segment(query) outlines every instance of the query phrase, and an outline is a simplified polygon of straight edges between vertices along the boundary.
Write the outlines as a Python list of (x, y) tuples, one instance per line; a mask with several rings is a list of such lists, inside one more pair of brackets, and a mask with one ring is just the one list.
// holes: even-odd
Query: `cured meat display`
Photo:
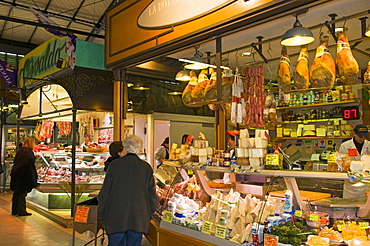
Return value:
[(370, 83), (370, 60), (368, 63), (367, 70), (364, 74), (364, 83)]
[(231, 115), (231, 122), (235, 124), (239, 124), (243, 122), (243, 121), (246, 116), (245, 105), (245, 101), (243, 97), (242, 98), (243, 90), (243, 83), (239, 73), (237, 72), (235, 76), (235, 80), (232, 86), (232, 94)]
[(192, 96), (192, 92), (197, 84), (198, 83), (198, 79), (196, 74), (195, 71), (191, 70), (190, 73), (190, 80), (188, 84), (185, 88), (182, 95), (182, 99), (183, 103), (187, 106), (191, 106), (188, 104), (191, 104), (193, 101)]
[(348, 40), (348, 39), (344, 31), (341, 31), (337, 32), (337, 50), (336, 63), (338, 70), (338, 75), (339, 81), (343, 83), (344, 84), (354, 84), (357, 80), (359, 69), (359, 67), (357, 61), (353, 56)]
[(263, 116), (265, 102), (264, 87), (264, 66), (256, 66), (254, 67), (246, 67), (242, 72), (242, 74), (246, 79), (244, 83), (244, 95), (246, 115), (245, 121), (245, 125), (251, 127), (255, 128), (260, 127), (258, 128), (263, 128), (265, 124)]
[(89, 115), (84, 115), (79, 121), (79, 132), (80, 136), (93, 136), (94, 134), (94, 128), (93, 121), (93, 117)]
[(69, 135), (71, 131), (71, 122), (67, 121), (59, 121), (61, 122), (57, 122), (56, 125), (58, 128), (58, 133), (61, 135)]
[(309, 86), (309, 67), (308, 50), (308, 46), (304, 44), (301, 48), (296, 67), (295, 68), (293, 76), (294, 76), (294, 86), (298, 89), (307, 89)]
[(329, 52), (328, 48), (328, 41), (329, 37), (321, 34), (320, 37), (320, 46), (316, 50), (316, 54), (310, 69), (310, 82), (312, 88), (329, 89), (333, 88), (335, 80), (335, 64), (334, 60)]
[(52, 136), (54, 124), (55, 123), (50, 120), (44, 120), (42, 124), (39, 133), (37, 130), (38, 134), (35, 133), (35, 137), (40, 141), (43, 141), (48, 138), (51, 138)]
[(279, 88), (286, 94), (290, 93), (291, 89), (291, 83), (290, 64), (290, 60), (288, 55), (287, 50), (285, 46), (283, 46), (281, 52), (281, 56), (279, 65), (277, 73), (277, 79)]
[(204, 91), (206, 87), (206, 86), (209, 82), (209, 80), (207, 76), (207, 70), (202, 70), (199, 75), (198, 78), (197, 83), (192, 91), (191, 95), (192, 97), (193, 102), (205, 101), (204, 100)]

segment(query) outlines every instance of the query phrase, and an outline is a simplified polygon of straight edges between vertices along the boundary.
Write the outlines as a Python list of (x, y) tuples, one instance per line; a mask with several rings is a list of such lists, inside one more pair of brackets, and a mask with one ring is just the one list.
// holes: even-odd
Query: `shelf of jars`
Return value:
[(275, 109), (279, 110), (283, 110), (287, 109), (300, 108), (315, 107), (326, 106), (342, 104), (359, 103), (361, 103), (361, 101), (357, 99), (354, 100), (338, 101), (337, 101), (321, 103), (307, 104), (300, 105), (288, 106), (280, 106)]
[(318, 139), (348, 139), (352, 137), (350, 136), (321, 136), (323, 137), (317, 136), (311, 136), (303, 137), (299, 136), (301, 137), (276, 137), (272, 139), (276, 141), (281, 140), (295, 140), (299, 139), (303, 140)]

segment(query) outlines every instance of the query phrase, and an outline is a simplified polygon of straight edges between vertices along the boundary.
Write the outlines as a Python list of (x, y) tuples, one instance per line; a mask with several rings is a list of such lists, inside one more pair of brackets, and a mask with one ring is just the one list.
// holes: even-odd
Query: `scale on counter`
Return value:
[(327, 170), (328, 165), (327, 164), (328, 155), (330, 154), (331, 150), (325, 149), (316, 149), (314, 154), (311, 155), (311, 159), (314, 163), (313, 164), (313, 170), (316, 171), (322, 171)]

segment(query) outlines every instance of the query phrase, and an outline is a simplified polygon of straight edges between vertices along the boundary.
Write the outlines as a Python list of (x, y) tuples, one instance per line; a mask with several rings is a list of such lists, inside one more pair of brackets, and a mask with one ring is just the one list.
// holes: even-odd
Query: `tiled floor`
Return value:
[[(43, 216), (32, 210), (28, 209), (33, 215), (24, 217), (15, 217), (10, 214), (11, 200), (11, 192), (6, 193), (0, 193), (0, 246), (56, 246), (60, 245), (65, 246), (73, 245), (72, 228), (65, 228)], [(87, 244), (91, 239), (91, 233), (86, 233), (80, 234), (76, 232), (75, 246), (89, 245), (94, 245), (94, 242)], [(151, 245), (143, 236), (142, 246), (149, 246)], [(101, 244), (99, 239), (97, 245), (107, 245), (108, 238), (106, 236), (104, 242)]]

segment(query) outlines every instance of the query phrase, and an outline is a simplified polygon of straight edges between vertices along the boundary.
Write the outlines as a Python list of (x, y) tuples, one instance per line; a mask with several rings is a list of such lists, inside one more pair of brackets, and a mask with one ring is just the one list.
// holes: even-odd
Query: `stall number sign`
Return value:
[(206, 234), (211, 234), (212, 229), (213, 225), (213, 223), (212, 222), (204, 221), (202, 227), (202, 232)]
[(279, 242), (278, 241), (278, 236), (270, 235), (265, 235), (264, 238), (264, 246), (278, 246)]
[(275, 154), (270, 154), (266, 155), (266, 165), (275, 165), (275, 166), (279, 165), (279, 155)]
[(172, 223), (173, 216), (173, 212), (172, 212), (165, 210), (163, 213), (163, 221), (170, 223)]
[(226, 235), (226, 230), (227, 232), (226, 226), (222, 225), (216, 225), (216, 231), (215, 236), (221, 238), (225, 239)]
[(87, 223), (87, 221), (89, 213), (90, 207), (81, 206), (77, 206), (77, 207), (74, 220), (76, 222), (83, 223)]

